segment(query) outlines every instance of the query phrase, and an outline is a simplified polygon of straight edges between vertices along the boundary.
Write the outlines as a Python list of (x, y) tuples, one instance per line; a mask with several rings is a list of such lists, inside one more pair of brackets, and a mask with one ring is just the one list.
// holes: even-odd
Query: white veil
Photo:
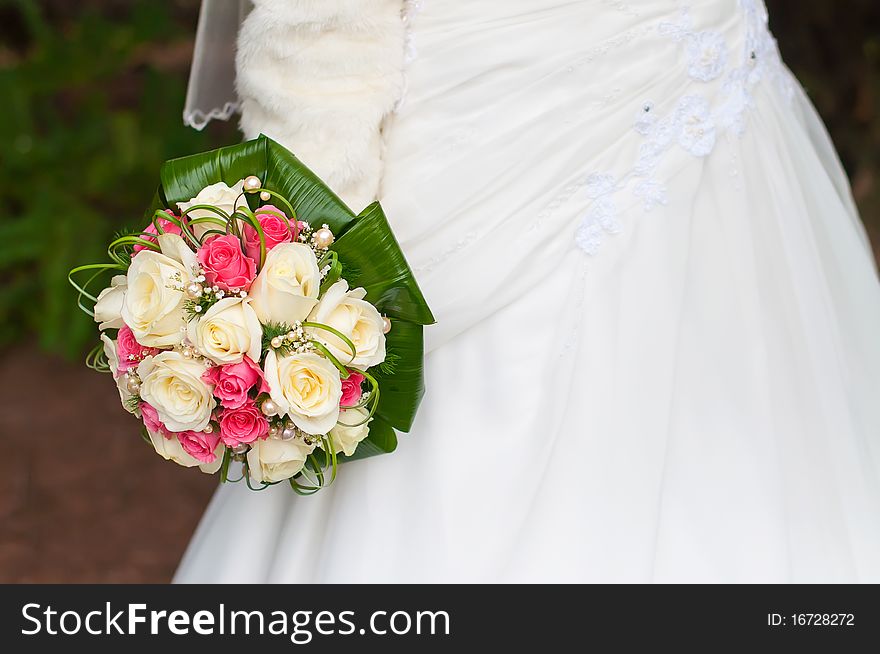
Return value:
[(253, 5), (250, 0), (203, 0), (200, 11), (192, 63), (183, 116), (184, 125), (201, 130), (213, 119), (227, 120), (241, 109), (235, 87), (235, 60), (237, 35), (241, 24)]

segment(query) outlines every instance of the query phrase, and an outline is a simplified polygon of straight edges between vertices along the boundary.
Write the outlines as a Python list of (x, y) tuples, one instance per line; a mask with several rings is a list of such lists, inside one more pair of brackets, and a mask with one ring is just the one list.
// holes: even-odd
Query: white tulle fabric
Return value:
[(183, 123), (198, 130), (204, 129), (211, 120), (228, 120), (240, 110), (240, 102), (234, 86), (236, 45), (239, 28), (251, 8), (251, 0), (202, 0), (183, 115)]
[(381, 198), (439, 322), (428, 330), (427, 394), (412, 434), (403, 435), (396, 454), (345, 465), (333, 487), (307, 499), (281, 486), (256, 494), (239, 485), (222, 486), (210, 506), (176, 576), (177, 581), (359, 582), (363, 581), (820, 582), (880, 581), (880, 286), (866, 239), (833, 148), (809, 101), (776, 57), (758, 0), (694, 0), (687, 12), (674, 0), (626, 2), (522, 0), (426, 1), (412, 28), (419, 55), (408, 68), (408, 97), (388, 131)]

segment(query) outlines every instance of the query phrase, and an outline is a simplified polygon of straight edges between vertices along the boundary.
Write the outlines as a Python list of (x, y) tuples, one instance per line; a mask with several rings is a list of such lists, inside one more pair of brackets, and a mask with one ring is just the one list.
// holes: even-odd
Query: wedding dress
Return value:
[[(257, 494), (238, 483), (218, 489), (178, 571), (175, 581), (356, 582), (550, 581), (554, 582), (880, 582), (880, 288), (871, 252), (834, 149), (810, 102), (781, 61), (760, 0), (489, 0), (428, 0), (400, 21), (400, 1), (289, 2), (289, 15), (263, 0), (246, 19), (240, 38), (239, 81), (247, 136), (262, 130), (301, 155), (357, 209), (378, 194), (439, 323), (427, 329), (426, 395), (415, 425), (392, 454), (344, 465), (334, 485), (312, 497), (298, 497), (282, 484)], [(399, 66), (376, 65), (391, 53), (400, 58)], [(348, 86), (334, 97), (333, 80)]]

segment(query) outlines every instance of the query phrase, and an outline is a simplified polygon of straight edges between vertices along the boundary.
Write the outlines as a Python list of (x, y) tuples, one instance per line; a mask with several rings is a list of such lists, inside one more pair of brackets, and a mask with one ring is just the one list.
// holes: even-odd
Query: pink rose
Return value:
[[(163, 231), (163, 233), (167, 233), (181, 235), (181, 229), (178, 225), (167, 219), (160, 218), (157, 220)], [(147, 227), (142, 231), (148, 234), (157, 235), (159, 233), (154, 223), (151, 221)], [(131, 256), (133, 257), (142, 250), (149, 248), (147, 246), (136, 244), (133, 248), (133, 252)], [(139, 237), (143, 240), (154, 243), (158, 242), (156, 236), (151, 236), (143, 235)], [(175, 216), (171, 210), (166, 210), (167, 215)]]
[(170, 439), (172, 435), (160, 420), (156, 409), (146, 402), (140, 402), (139, 407), (143, 422), (149, 432), (161, 434), (166, 438)]
[(123, 325), (118, 332), (116, 344), (118, 363), (118, 373), (127, 372), (129, 369), (137, 366), (145, 357), (157, 354), (160, 350), (143, 346), (138, 343), (132, 331), (127, 325)]
[(347, 407), (355, 406), (361, 400), (362, 392), (361, 385), (365, 378), (363, 374), (354, 370), (350, 370), (348, 379), (341, 379), (342, 389), (342, 395), (340, 401), (340, 406)]
[(220, 436), (214, 432), (210, 433), (189, 431), (175, 433), (184, 451), (194, 458), (203, 463), (211, 463), (217, 459), (215, 452), (220, 440)]
[[(265, 205), (255, 212), (258, 221), (264, 233), (266, 253), (268, 253), (272, 248), (281, 243), (289, 242), (296, 239), (299, 231), (297, 222), (290, 223), (286, 218), (285, 214), (272, 205)], [(255, 261), (260, 261), (260, 241), (258, 232), (253, 226), (245, 224), (244, 228), (245, 244), (245, 253)]]
[(217, 286), (223, 290), (228, 291), (233, 288), (247, 290), (255, 278), (256, 272), (256, 262), (243, 253), (239, 239), (232, 234), (222, 236), (218, 235), (210, 237), (202, 244), (197, 254), (198, 260), (205, 272), (206, 283), (210, 286)]
[(262, 372), (259, 366), (245, 355), (242, 362), (218, 366), (211, 368), (202, 375), (202, 380), (214, 386), (214, 396), (221, 400), (221, 405), (228, 409), (237, 409), (249, 401), (248, 394), (252, 388), (257, 388), (258, 392), (269, 391)]
[(269, 424), (267, 419), (252, 401), (239, 408), (223, 410), (220, 420), (220, 437), (224, 444), (230, 447), (235, 447), (241, 444), (247, 444), (264, 437), (268, 434)]

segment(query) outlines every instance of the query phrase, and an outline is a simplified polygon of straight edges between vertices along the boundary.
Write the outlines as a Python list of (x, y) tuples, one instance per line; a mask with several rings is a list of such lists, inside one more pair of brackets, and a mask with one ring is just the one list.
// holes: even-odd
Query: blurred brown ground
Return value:
[[(216, 478), (181, 469), (158, 458), (138, 436), (137, 423), (120, 407), (112, 380), (81, 365), (41, 352), (35, 344), (6, 349), (0, 358), (0, 446), (5, 454), (0, 460), (0, 582), (163, 582), (169, 580), (216, 484)], [(769, 0), (773, 26), (788, 64), (796, 71), (825, 119), (853, 181), (854, 192), (876, 248), (880, 242), (880, 185), (876, 180), (876, 111), (873, 103), (878, 82), (876, 40), (863, 40), (866, 23), (877, 18), (877, 0), (805, 3)], [(177, 3), (178, 7), (194, 22), (194, 2)], [(88, 5), (118, 8), (124, 2), (89, 0)], [(73, 5), (53, 0), (45, 5), (72, 11)]]
[(217, 478), (182, 469), (161, 459), (140, 439), (136, 421), (122, 409), (111, 377), (88, 370), (84, 366), (40, 353), (34, 346), (7, 352), (0, 361), (0, 447), (12, 456), (0, 456), (0, 582), (163, 582), (169, 580), (189, 538), (217, 482)]

